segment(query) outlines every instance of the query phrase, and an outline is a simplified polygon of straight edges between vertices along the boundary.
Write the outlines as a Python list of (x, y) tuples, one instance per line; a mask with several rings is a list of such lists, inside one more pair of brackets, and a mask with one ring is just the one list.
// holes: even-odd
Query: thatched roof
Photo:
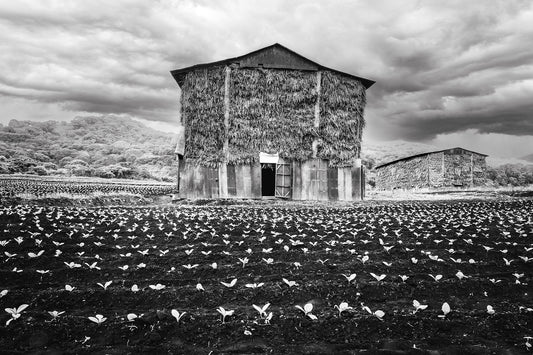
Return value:
[[(184, 68), (171, 71), (172, 75), (181, 88), (186, 74), (189, 72), (200, 69), (204, 69), (217, 66), (226, 66), (235, 65), (241, 68), (252, 68), (260, 67), (276, 69), (291, 69), (309, 71), (328, 70), (347, 77), (358, 80), (364, 85), (366, 90), (373, 85), (375, 81), (326, 67), (315, 62), (285, 47), (278, 43), (262, 48), (244, 55), (219, 61), (195, 65)], [(270, 57), (268, 62), (260, 64), (250, 59), (264, 58), (267, 53), (276, 55)], [(288, 56), (294, 59), (287, 61)]]
[(476, 152), (466, 149), (459, 147), (453, 147), (455, 148), (450, 148), (446, 149), (427, 152), (422, 153), (409, 156), (401, 158), (376, 166), (375, 169), (383, 168), (384, 167), (402, 161), (424, 156), (431, 154), (450, 151), (455, 149), (459, 149), (475, 154), (487, 157), (488, 155)]

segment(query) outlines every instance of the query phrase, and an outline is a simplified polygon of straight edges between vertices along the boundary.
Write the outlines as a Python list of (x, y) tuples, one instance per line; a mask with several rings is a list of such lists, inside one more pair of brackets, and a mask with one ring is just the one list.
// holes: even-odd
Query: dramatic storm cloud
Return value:
[[(0, 4), (0, 105), (3, 109), (0, 122), (6, 123), (11, 119), (69, 119), (82, 114), (118, 114), (140, 119), (162, 129), (176, 124), (178, 113), (178, 89), (168, 71), (174, 69), (236, 56), (278, 42), (323, 65), (378, 81), (368, 92), (366, 140), (403, 140), (447, 146), (452, 144), (504, 155), (525, 155), (533, 152), (533, 2), (516, 0), (384, 1), (255, 1), (251, 0), (199, 1), (50, 1), (5, 1)], [(505, 146), (495, 148), (494, 142), (505, 142)], [(507, 149), (512, 144), (520, 145), (521, 149)]]

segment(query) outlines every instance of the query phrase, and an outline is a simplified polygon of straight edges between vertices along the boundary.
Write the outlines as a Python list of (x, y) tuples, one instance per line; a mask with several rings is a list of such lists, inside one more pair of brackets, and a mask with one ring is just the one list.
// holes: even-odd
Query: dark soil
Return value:
[[(0, 248), (0, 289), (9, 291), (0, 300), (1, 309), (29, 305), (19, 318), (6, 325), (11, 316), (5, 311), (0, 317), (0, 353), (92, 353), (112, 354), (135, 353), (222, 354), (238, 353), (315, 354), (527, 354), (526, 337), (533, 336), (533, 252), (532, 199), (503, 201), (478, 201), (379, 203), (337, 207), (333, 206), (248, 204), (244, 206), (187, 205), (158, 207), (65, 205), (59, 206), (19, 205), (0, 207)], [(273, 315), (269, 325), (252, 306), (267, 304)], [(313, 303), (314, 321), (295, 307)], [(333, 306), (347, 301), (353, 308), (340, 314)], [(223, 323), (217, 307), (235, 311)], [(382, 320), (366, 311), (363, 306), (386, 312)], [(108, 320), (98, 325), (87, 319), (100, 313)], [(413, 299), (429, 307), (414, 314)], [(186, 313), (178, 323), (171, 313), (172, 309)], [(442, 303), (448, 303), (452, 311), (443, 318)], [(220, 284), (237, 278), (236, 285), (230, 288)], [(350, 284), (342, 274), (358, 274)], [(54, 320), (48, 311), (65, 311)], [(288, 287), (281, 279), (296, 281), (297, 286)], [(140, 316), (134, 321), (126, 320), (128, 312)], [(149, 287), (159, 283), (166, 287), (158, 291)], [(387, 276), (379, 282), (370, 273)], [(495, 314), (487, 314), (487, 305), (493, 306)], [(112, 281), (106, 290), (97, 284)], [(65, 291), (66, 284), (76, 287), (72, 292)], [(467, 277), (461, 280), (456, 276), (459, 270)], [(443, 275), (438, 282), (428, 275)], [(255, 289), (245, 285), (264, 283)], [(81, 266), (70, 268), (65, 263), (75, 263)], [(246, 257), (249, 261), (244, 267), (240, 260)], [(370, 258), (365, 263), (360, 260), (365, 254)], [(200, 282), (206, 291), (195, 289)], [(398, 275), (409, 276), (404, 283)], [(140, 291), (130, 290), (135, 283)]]

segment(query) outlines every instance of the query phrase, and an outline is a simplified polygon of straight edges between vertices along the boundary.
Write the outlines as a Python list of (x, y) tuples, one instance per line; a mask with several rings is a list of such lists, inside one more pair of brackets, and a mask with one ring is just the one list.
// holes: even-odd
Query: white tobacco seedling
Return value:
[(224, 325), (226, 316), (229, 316), (233, 315), (234, 311), (235, 310), (226, 310), (222, 307), (221, 306), (217, 308), (217, 310), (222, 316), (222, 322)]
[(301, 306), (297, 305), (294, 307), (300, 310), (307, 316), (313, 320), (317, 320), (317, 316), (316, 316), (311, 313), (313, 309), (313, 304), (311, 303), (306, 303), (303, 308)]
[(156, 291), (164, 289), (166, 286), (162, 284), (158, 283), (155, 285), (149, 285), (149, 286), (152, 290), (156, 290)]
[(245, 266), (249, 261), (250, 260), (246, 257), (242, 258), (239, 258), (239, 260), (242, 264), (243, 269)]
[(137, 315), (133, 313), (129, 313), (128, 315), (127, 313), (127, 317), (128, 321), (132, 322), (133, 321), (137, 318), (139, 317)]
[(28, 252), (28, 256), (31, 258), (36, 258), (41, 256), (44, 252), (44, 250), (40, 250), (38, 253)]
[(385, 274), (377, 275), (373, 273), (370, 273), (370, 275), (378, 281), (378, 282), (384, 279), (386, 276)]
[(265, 317), (264, 321), (265, 319), (265, 324), (270, 324), (270, 322), (273, 316), (273, 312), (271, 312)]
[(458, 280), (462, 280), (463, 278), (467, 278), (469, 277), (465, 275), (460, 271), (459, 271), (454, 275), (458, 278), (460, 279)]
[(196, 288), (198, 291), (205, 291), (205, 290), (201, 283), (197, 283)]
[(383, 321), (383, 318), (385, 314), (386, 313), (381, 310), (378, 310), (376, 311), (372, 314), (376, 317), (381, 321)]
[(78, 264), (74, 262), (64, 262), (64, 263), (67, 267), (71, 269), (76, 268), (80, 268), (81, 266), (81, 264)]
[(491, 315), (495, 314), (495, 310), (494, 309), (491, 305), (487, 305), (487, 312), (490, 316)]
[(366, 311), (370, 314), (376, 317), (380, 320), (383, 321), (382, 317), (383, 318), (385, 314), (382, 310), (378, 310), (374, 312), (372, 312), (370, 308), (368, 306), (364, 306), (362, 303), (362, 309)]
[(11, 318), (6, 322), (6, 326), (7, 326), (14, 320), (18, 319), (21, 315), (21, 313), (30, 305), (26, 304), (22, 304), (17, 308), (5, 308), (5, 311), (11, 315)]
[(229, 288), (234, 287), (237, 281), (237, 279), (234, 279), (228, 283), (224, 282), (221, 282), (221, 284)]
[(76, 288), (72, 286), (67, 284), (66, 286), (65, 284), (65, 290), (69, 292), (71, 292)]
[(109, 281), (105, 282), (105, 284), (99, 283), (96, 284), (100, 286), (105, 290), (107, 290), (107, 288), (111, 285), (112, 281)]
[(434, 279), (434, 281), (438, 281), (442, 279), (443, 276), (439, 274), (440, 275), (436, 275), (428, 274), (430, 277)]
[(171, 311), (172, 317), (173, 315), (176, 319), (176, 320), (178, 324), (180, 320), (186, 313), (187, 312), (183, 312), (181, 313), (175, 309), (172, 309)]
[(139, 290), (139, 289), (138, 285), (134, 284), (131, 288), (131, 291), (134, 292), (138, 292)]
[(296, 286), (298, 284), (294, 281), (288, 280), (284, 278), (282, 279), (284, 283), (290, 287)]
[(184, 265), (181, 265), (185, 268), (189, 270), (196, 268), (200, 265), (196, 264), (192, 264), (194, 265), (188, 264)]
[(59, 316), (65, 313), (65, 311), (60, 311), (60, 312), (53, 310), (55, 311), (48, 311), (48, 312), (52, 317), (53, 319), (51, 320), (56, 320)]
[(264, 283), (260, 282), (262, 283), (253, 283), (245, 284), (245, 287), (255, 289), (260, 287), (264, 285)]
[(446, 317), (449, 312), (450, 314), (451, 309), (448, 303), (446, 302), (442, 305), (441, 309), (443, 313), (443, 315), (438, 315), (439, 318), (444, 318)]
[(97, 262), (93, 262), (92, 264), (85, 263), (85, 265), (86, 265), (90, 268), (88, 269), (94, 270), (92, 269), (101, 270), (101, 268), (97, 266)]
[(419, 310), (423, 310), (427, 308), (428, 306), (429, 305), (424, 305), (420, 304), (420, 302), (416, 300), (413, 301), (413, 306), (415, 307), (415, 311), (412, 313), (414, 314)]
[(88, 319), (97, 324), (100, 324), (106, 321), (107, 319), (107, 318), (100, 314), (97, 314), (93, 317), (88, 317)]
[(254, 304), (253, 307), (259, 314), (259, 315), (262, 319), (264, 317), (262, 316), (267, 317), (267, 315), (266, 311), (270, 305), (270, 303), (268, 303), (261, 307)]
[(354, 273), (352, 274), (340, 274), (346, 278), (348, 283), (350, 283), (355, 279), (357, 275)]
[(339, 317), (341, 316), (342, 312), (347, 311), (353, 309), (353, 307), (349, 306), (347, 302), (343, 302), (338, 305), (336, 305), (333, 307), (337, 309), (339, 313)]
[(529, 336), (525, 336), (524, 339), (526, 339), (525, 345), (527, 350), (531, 350), (533, 346), (530, 342), (533, 338), (533, 337)]

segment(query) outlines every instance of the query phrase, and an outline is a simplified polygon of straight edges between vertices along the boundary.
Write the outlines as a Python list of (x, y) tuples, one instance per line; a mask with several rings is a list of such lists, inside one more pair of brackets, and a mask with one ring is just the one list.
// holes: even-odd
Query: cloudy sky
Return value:
[(518, 157), (533, 153), (533, 2), (529, 0), (442, 0), (369, 0), (365, 1), (279, 0), (173, 0), (150, 1), (134, 0), (92, 1), (56, 0), (0, 1), (0, 123), (6, 124), (10, 119), (27, 120), (68, 120), (79, 115), (123, 115), (142, 120), (159, 129), (172, 129), (178, 119), (177, 86), (168, 72), (173, 69), (238, 56), (277, 42), (323, 65), (378, 81), (368, 92), (366, 142), (375, 143), (392, 140), (424, 143), (440, 147), (459, 146), (501, 157)]

